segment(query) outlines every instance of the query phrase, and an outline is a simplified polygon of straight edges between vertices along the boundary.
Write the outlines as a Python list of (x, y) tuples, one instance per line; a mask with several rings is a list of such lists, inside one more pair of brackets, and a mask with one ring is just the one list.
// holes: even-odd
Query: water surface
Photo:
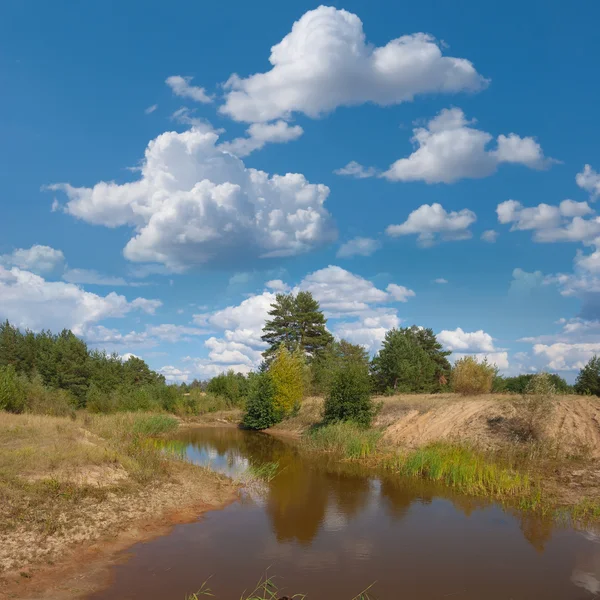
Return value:
[(579, 600), (600, 597), (600, 538), (590, 532), (579, 532), (478, 499), (460, 496), (422, 482), (376, 475), (353, 464), (341, 464), (323, 457), (307, 457), (295, 444), (263, 434), (223, 428), (197, 428), (179, 434), (190, 460), (236, 477), (253, 465), (277, 461), (281, 471), (260, 494), (247, 494), (223, 510), (208, 513), (197, 522), (176, 526), (169, 535), (132, 547), (129, 560), (113, 568), (113, 581), (107, 589), (90, 597), (96, 600), (135, 599), (154, 600), (182, 599), (210, 577), (210, 586), (218, 599), (237, 600), (245, 589), (250, 590), (267, 568), (287, 594), (304, 592), (314, 599), (348, 600), (374, 582), (373, 595), (382, 600)]

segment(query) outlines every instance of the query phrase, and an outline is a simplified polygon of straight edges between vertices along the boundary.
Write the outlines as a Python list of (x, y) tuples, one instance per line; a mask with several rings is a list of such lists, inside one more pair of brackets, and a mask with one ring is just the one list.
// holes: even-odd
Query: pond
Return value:
[(236, 600), (268, 571), (286, 594), (303, 593), (314, 599), (349, 600), (372, 584), (371, 595), (382, 600), (524, 600), (541, 599), (579, 600), (600, 596), (600, 537), (590, 531), (578, 531), (483, 500), (462, 496), (420, 481), (393, 478), (324, 457), (307, 455), (294, 442), (232, 428), (194, 428), (178, 435), (190, 460), (238, 478), (252, 466), (277, 461), (280, 472), (258, 492), (243, 493), (240, 500), (219, 511), (209, 512), (196, 522), (177, 526), (168, 535), (130, 548), (128, 560), (113, 567), (111, 586), (90, 597), (96, 600), (132, 599), (157, 600), (183, 599), (207, 580), (217, 599)]

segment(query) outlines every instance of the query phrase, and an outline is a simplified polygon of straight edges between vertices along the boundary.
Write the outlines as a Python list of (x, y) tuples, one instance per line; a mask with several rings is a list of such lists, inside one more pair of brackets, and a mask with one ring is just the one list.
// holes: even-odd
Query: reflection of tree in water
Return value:
[(359, 514), (368, 504), (371, 487), (370, 480), (365, 476), (357, 476), (336, 472), (325, 472), (327, 485), (340, 513), (349, 519)]
[(381, 483), (380, 492), (382, 501), (382, 505), (386, 508), (391, 518), (395, 520), (400, 520), (405, 517), (410, 507), (414, 502), (419, 501), (427, 504), (431, 502), (431, 496), (419, 495), (415, 495), (415, 486), (413, 481), (407, 479), (386, 477), (381, 479)]
[(328, 495), (326, 478), (319, 471), (310, 469), (299, 457), (295, 456), (285, 462), (280, 461), (281, 472), (271, 481), (267, 509), (276, 536), (279, 541), (296, 540), (303, 544), (309, 544), (315, 537), (323, 521), (326, 510)]
[(520, 528), (525, 538), (535, 549), (539, 553), (543, 553), (546, 544), (551, 539), (554, 527), (555, 526), (551, 518), (547, 518), (531, 513), (521, 513), (517, 516), (520, 518)]
[(469, 496), (456, 494), (449, 497), (450, 500), (455, 508), (461, 511), (465, 516), (469, 517), (474, 511), (488, 506), (491, 504), (490, 500), (483, 498), (477, 498)]

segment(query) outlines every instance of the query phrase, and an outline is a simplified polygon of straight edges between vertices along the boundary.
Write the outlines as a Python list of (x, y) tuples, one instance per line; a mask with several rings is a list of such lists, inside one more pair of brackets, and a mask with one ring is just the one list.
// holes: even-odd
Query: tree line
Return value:
[[(372, 394), (457, 392), (470, 393), (507, 392), (525, 395), (535, 374), (501, 377), (494, 365), (468, 357), (449, 363), (450, 352), (443, 349), (432, 329), (414, 326), (395, 328), (387, 332), (378, 353), (372, 359), (362, 346), (334, 338), (327, 328), (327, 321), (318, 303), (308, 291), (295, 294), (277, 294), (264, 325), (262, 339), (267, 345), (260, 368), (248, 375), (227, 372), (205, 381), (168, 385), (163, 376), (150, 369), (142, 359), (135, 357), (123, 360), (115, 353), (92, 350), (68, 329), (60, 333), (21, 331), (7, 321), (0, 325), (0, 408), (16, 411), (37, 410), (56, 413), (81, 408), (99, 412), (158, 409), (187, 414), (236, 407), (246, 408), (245, 422), (249, 427), (264, 428), (297, 411), (303, 397), (309, 394), (325, 396), (331, 420), (346, 419), (353, 410), (353, 419), (366, 424), (373, 415)], [(594, 356), (581, 371), (573, 387), (557, 374), (548, 374), (549, 380), (558, 393), (600, 394), (600, 359)]]

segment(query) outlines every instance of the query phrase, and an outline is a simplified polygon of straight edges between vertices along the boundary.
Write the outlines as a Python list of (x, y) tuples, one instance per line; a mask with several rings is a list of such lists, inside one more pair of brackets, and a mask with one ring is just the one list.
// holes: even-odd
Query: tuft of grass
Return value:
[[(240, 600), (278, 600), (282, 591), (277, 585), (274, 577), (269, 577), (266, 575), (259, 580), (252, 592), (245, 592), (241, 595)], [(199, 600), (201, 596), (207, 596), (214, 597), (212, 590), (207, 586), (207, 582), (204, 582), (198, 591), (190, 595), (186, 596), (186, 600)], [(374, 585), (373, 583), (350, 600), (373, 600), (368, 592)], [(283, 596), (281, 600), (304, 600), (308, 597), (304, 594), (295, 594), (291, 596)]]
[(435, 443), (408, 453), (400, 453), (386, 459), (386, 466), (400, 475), (411, 477), (420, 477), (445, 484), (463, 493), (474, 495), (485, 495), (497, 498), (511, 498), (526, 499), (534, 505), (539, 497), (539, 491), (527, 474), (523, 474), (490, 461), (486, 456), (467, 447), (443, 443)]
[(161, 414), (139, 414), (135, 416), (133, 423), (133, 433), (149, 437), (156, 436), (171, 432), (178, 427), (178, 423), (176, 419), (167, 415)]
[(252, 478), (267, 482), (267, 483), (271, 481), (279, 474), (280, 470), (279, 461), (273, 462), (266, 462), (259, 465), (251, 465), (248, 470), (248, 475)]
[(306, 437), (306, 447), (312, 450), (330, 452), (349, 459), (361, 459), (369, 457), (376, 449), (381, 437), (381, 432), (373, 429), (366, 429), (349, 422), (340, 422), (332, 424), (313, 428)]

